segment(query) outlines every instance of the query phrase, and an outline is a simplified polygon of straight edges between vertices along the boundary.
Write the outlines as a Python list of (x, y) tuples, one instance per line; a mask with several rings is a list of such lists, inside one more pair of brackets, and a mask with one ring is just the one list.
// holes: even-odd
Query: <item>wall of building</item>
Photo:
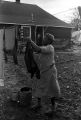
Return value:
[(49, 33), (53, 34), (55, 38), (55, 42), (54, 46), (56, 49), (60, 49), (70, 47), (71, 41), (71, 31), (72, 29), (71, 28), (67, 28), (55, 27), (48, 27), (46, 28), (45, 26), (45, 33)]
[(71, 28), (67, 28), (57, 27), (47, 27), (46, 29), (45, 27), (45, 32), (47, 32), (52, 34), (56, 37), (54, 38), (67, 39), (71, 39)]

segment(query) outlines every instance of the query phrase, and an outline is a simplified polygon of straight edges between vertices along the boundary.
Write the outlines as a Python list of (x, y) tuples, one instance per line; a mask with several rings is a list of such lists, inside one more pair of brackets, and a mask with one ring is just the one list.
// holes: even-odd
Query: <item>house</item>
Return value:
[[(2, 67), (3, 61), (3, 54), (4, 54), (3, 50), (7, 49), (4, 47), (6, 46), (5, 43), (7, 42), (6, 39), (6, 31), (9, 27), (9, 29), (14, 28), (15, 32), (15, 36), (13, 40), (15, 41), (13, 47), (15, 52), (14, 55), (16, 55), (16, 44), (17, 40), (26, 40), (28, 36), (29, 37), (34, 41), (37, 43), (37, 35), (40, 34), (41, 34), (42, 38), (41, 38), (43, 41), (44, 35), (47, 31), (48, 32), (54, 33), (55, 39), (57, 39), (61, 38), (65, 40), (66, 38), (70, 40), (70, 35), (71, 29), (72, 27), (68, 24), (58, 19), (41, 8), (36, 5), (26, 4), (18, 2), (21, 0), (17, 0), (17, 2), (0, 1), (0, 71), (4, 70), (3, 69), (3, 65)], [(2, 72), (0, 72), (0, 79), (4, 78), (3, 77)], [(12, 31), (7, 31), (8, 33)], [(6, 59), (6, 55), (5, 53), (5, 57)], [(11, 42), (10, 42), (11, 44), (13, 43)], [(10, 47), (10, 44), (9, 45)]]
[[(50, 32), (50, 33), (54, 34), (55, 38), (58, 39), (67, 39), (69, 40), (71, 36), (71, 28), (73, 27), (69, 24), (68, 24), (63, 21), (58, 19), (41, 8), (36, 5), (26, 4), (18, 2), (11, 2), (3, 1), (2, 3), (1, 1), (0, 8), (0, 24), (4, 26), (5, 24), (8, 25), (12, 25), (19, 26), (20, 28), (20, 33), (23, 38), (23, 33), (24, 35), (24, 37), (31, 37), (33, 41), (37, 42), (37, 35), (40, 34), (41, 34), (43, 40), (44, 35), (46, 32)], [(24, 34), (23, 32), (24, 30)]]

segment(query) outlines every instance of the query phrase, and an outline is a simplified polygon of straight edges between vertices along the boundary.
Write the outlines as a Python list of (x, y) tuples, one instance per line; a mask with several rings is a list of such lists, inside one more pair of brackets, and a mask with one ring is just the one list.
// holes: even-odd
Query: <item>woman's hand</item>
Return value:
[(41, 48), (33, 41), (31, 39), (31, 44), (34, 51), (37, 52), (41, 52)]

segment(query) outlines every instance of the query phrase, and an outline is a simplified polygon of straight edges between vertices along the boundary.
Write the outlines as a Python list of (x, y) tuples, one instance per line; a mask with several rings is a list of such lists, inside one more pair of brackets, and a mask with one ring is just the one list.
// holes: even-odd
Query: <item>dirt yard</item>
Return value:
[(28, 85), (27, 83), (30, 78), (29, 79), (29, 75), (26, 71), (26, 68), (24, 62), (23, 55), (19, 55), (18, 58), (19, 65), (14, 65), (12, 58), (12, 56), (8, 56), (8, 63), (5, 63), (5, 67), (4, 71), (5, 75), (5, 85), (4, 87), (0, 87), (0, 119), (3, 120), (80, 120), (81, 118), (81, 52), (80, 51), (72, 52), (61, 52), (57, 53), (56, 64), (58, 72), (58, 78), (61, 88), (62, 96), (71, 101), (63, 103), (58, 104), (56, 111), (56, 113), (53, 118), (48, 117), (41, 113), (40, 111), (36, 113), (29, 110), (25, 107), (21, 107), (16, 104), (11, 102), (10, 99), (14, 92), (19, 90), (20, 88)]

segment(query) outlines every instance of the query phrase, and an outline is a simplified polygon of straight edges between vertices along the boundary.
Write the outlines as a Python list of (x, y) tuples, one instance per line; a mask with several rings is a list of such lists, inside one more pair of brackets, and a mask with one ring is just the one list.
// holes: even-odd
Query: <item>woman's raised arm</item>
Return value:
[(41, 47), (35, 44), (35, 42), (34, 42), (30, 39), (31, 44), (33, 49), (34, 49), (35, 52), (39, 52), (40, 54), (41, 50)]

